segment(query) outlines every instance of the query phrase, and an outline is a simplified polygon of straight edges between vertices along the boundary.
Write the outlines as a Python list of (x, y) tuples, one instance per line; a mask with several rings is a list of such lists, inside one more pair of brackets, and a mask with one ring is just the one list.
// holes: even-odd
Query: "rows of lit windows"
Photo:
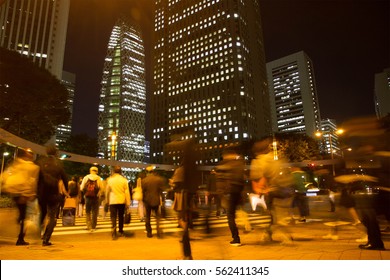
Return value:
[(204, 0), (200, 1), (194, 5), (185, 9), (179, 13), (177, 13), (170, 18), (169, 19), (168, 24), (172, 24), (180, 20), (184, 19), (188, 16), (192, 15), (201, 11), (205, 8), (209, 7), (218, 3), (221, 0), (212, 0), (214, 1), (207, 0)]
[[(143, 64), (144, 55), (143, 50), (142, 40), (137, 31), (127, 24), (115, 26), (111, 35), (108, 48), (108, 54), (105, 60), (105, 68), (103, 73), (102, 90), (101, 96), (103, 103), (99, 104), (99, 111), (106, 114), (100, 116), (99, 132), (105, 130), (103, 133), (99, 133), (99, 146), (104, 145), (110, 156), (112, 147), (116, 150), (115, 157), (120, 160), (130, 160), (134, 161), (143, 158), (144, 140), (144, 135), (133, 140), (132, 137), (136, 135), (132, 131), (143, 130), (143, 120), (146, 113), (145, 107), (146, 91), (144, 81), (145, 68)], [(114, 133), (120, 136), (117, 147), (113, 147), (109, 137)], [(104, 96), (108, 92), (112, 95), (120, 96), (121, 100), (117, 99), (108, 99)], [(135, 120), (123, 119), (123, 116), (134, 118)], [(122, 120), (122, 125), (118, 125), (120, 120)], [(126, 53), (120, 53), (121, 49)], [(107, 124), (106, 128), (103, 123)], [(106, 110), (104, 106), (108, 107)]]
[(306, 127), (305, 125), (300, 125), (298, 126), (283, 128), (283, 126), (278, 126), (279, 130), (280, 128), (281, 130), (286, 132), (287, 131), (304, 131)]
[(157, 8), (155, 12), (155, 31), (156, 31), (160, 30), (164, 28), (164, 10), (160, 8)]
[(185, 27), (184, 28), (170, 34), (170, 41), (173, 42), (179, 39), (183, 38), (183, 36), (190, 35), (192, 30), (193, 31), (198, 32), (199, 30), (207, 28), (217, 24), (217, 20), (226, 14), (224, 13), (226, 12), (220, 12), (220, 13), (212, 15), (211, 16), (200, 21), (198, 21), (189, 26)]
[[(232, 37), (227, 38), (226, 36), (222, 41), (221, 34), (226, 33), (226, 28), (223, 28), (216, 30), (211, 34), (206, 34), (202, 36), (189, 41), (177, 47), (177, 51), (170, 54), (173, 62), (180, 62), (186, 59), (186, 57), (192, 57), (198, 54), (197, 59), (202, 58), (198, 55), (207, 56), (216, 53), (217, 53), (232, 47)], [(175, 65), (180, 66), (183, 62)]]

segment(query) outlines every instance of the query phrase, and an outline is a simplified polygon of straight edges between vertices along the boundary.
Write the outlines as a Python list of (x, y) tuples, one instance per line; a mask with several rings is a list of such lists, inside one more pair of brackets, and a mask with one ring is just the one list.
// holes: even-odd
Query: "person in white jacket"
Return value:
[[(121, 167), (116, 165), (113, 169), (113, 174), (107, 179), (106, 192), (106, 198), (110, 208), (111, 227), (111, 231), (112, 239), (116, 240), (118, 236), (124, 236), (124, 230), (123, 232), (124, 222), (124, 215), (126, 208), (130, 206), (130, 194), (129, 190), (128, 181), (125, 177), (121, 175)], [(117, 217), (118, 219), (118, 234), (117, 231)]]

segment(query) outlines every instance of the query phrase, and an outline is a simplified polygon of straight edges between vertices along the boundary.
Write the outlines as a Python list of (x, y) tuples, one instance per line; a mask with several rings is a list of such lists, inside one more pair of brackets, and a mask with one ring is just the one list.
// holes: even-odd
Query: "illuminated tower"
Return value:
[(198, 164), (212, 165), (220, 160), (222, 151), (226, 147), (271, 134), (269, 106), (269, 98), (266, 80), (265, 60), (259, 1), (255, 0), (240, 1), (236, 0), (189, 0), (183, 1), (167, 0), (165, 1), (155, 1), (155, 18), (153, 66), (154, 83), (151, 101), (151, 162), (169, 164), (177, 164), (182, 161), (180, 150), (177, 145), (166, 145), (172, 141), (193, 139), (197, 145)]
[(6, 0), (0, 2), (0, 46), (10, 50), (17, 51), (31, 58), (34, 62), (50, 71), (57, 79), (61, 80), (62, 76), (65, 47), (68, 19), (70, 0)]
[(145, 80), (145, 73), (144, 50), (143, 41), (141, 37), (140, 29), (130, 22), (127, 18), (122, 17), (116, 23), (113, 29), (109, 40), (107, 53), (104, 65), (99, 110), (98, 138), (99, 144), (99, 151), (105, 158), (123, 161), (140, 162), (144, 161), (145, 137), (146, 91)]

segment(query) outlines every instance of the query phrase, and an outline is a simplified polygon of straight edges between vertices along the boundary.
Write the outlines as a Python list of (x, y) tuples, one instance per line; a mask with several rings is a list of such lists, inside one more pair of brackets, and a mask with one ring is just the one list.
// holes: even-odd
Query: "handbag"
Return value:
[(139, 201), (141, 201), (143, 198), (142, 188), (140, 187), (136, 187), (133, 191), (133, 199)]
[(127, 208), (124, 214), (124, 224), (130, 224), (131, 220), (131, 214), (130, 209)]
[(74, 198), (68, 197), (66, 198), (65, 199), (65, 200), (63, 208), (76, 208), (76, 199)]

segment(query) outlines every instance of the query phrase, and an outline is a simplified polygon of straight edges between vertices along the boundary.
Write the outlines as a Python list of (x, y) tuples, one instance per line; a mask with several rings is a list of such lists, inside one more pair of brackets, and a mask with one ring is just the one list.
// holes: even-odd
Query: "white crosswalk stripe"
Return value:
[[(76, 222), (74, 226), (63, 226), (61, 218), (57, 220), (57, 225), (54, 230), (53, 236), (83, 234), (87, 234), (91, 233), (86, 228), (86, 219), (84, 215), (83, 217), (76, 217)], [(244, 228), (245, 221), (248, 221), (251, 227), (263, 227), (269, 224), (270, 220), (270, 217), (266, 215), (262, 215), (258, 213), (250, 213), (243, 216), (248, 218), (243, 218), (238, 212), (237, 221), (238, 226)], [(183, 229), (177, 227), (178, 223), (176, 218), (176, 214), (168, 212), (166, 218), (160, 220), (160, 226), (164, 232), (178, 232)], [(124, 231), (141, 231), (145, 230), (145, 222), (141, 222), (137, 214), (135, 209), (132, 209), (132, 219), (130, 224), (124, 226)], [(217, 228), (228, 227), (228, 224), (226, 215), (217, 218), (214, 210), (209, 217), (209, 224), (210, 228)], [(104, 220), (102, 216), (98, 217), (96, 232), (111, 232), (111, 225), (110, 218), (108, 213)], [(206, 216), (200, 213), (199, 217), (194, 220), (193, 224), (195, 229), (200, 229), (205, 228)], [(153, 216), (151, 222), (153, 230), (155, 227), (155, 220)]]

